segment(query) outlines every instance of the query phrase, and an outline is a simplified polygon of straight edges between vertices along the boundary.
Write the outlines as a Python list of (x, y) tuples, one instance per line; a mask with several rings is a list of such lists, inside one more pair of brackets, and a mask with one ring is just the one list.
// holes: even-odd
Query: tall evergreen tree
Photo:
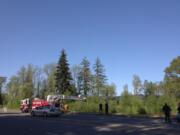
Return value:
[(64, 48), (61, 53), (61, 55), (57, 66), (56, 77), (56, 92), (59, 94), (70, 94), (74, 93), (71, 85), (72, 78), (71, 75), (69, 68), (69, 64), (68, 63), (66, 54)]
[(89, 69), (90, 64), (88, 60), (86, 59), (88, 58), (84, 58), (81, 64), (81, 69), (79, 78), (81, 82), (81, 88), (83, 91), (83, 93), (86, 97), (91, 88), (90, 83), (91, 85), (91, 76), (90, 67)]
[(101, 90), (102, 92), (107, 79), (106, 78), (104, 66), (102, 65), (100, 60), (101, 59), (97, 58), (95, 63), (94, 66), (94, 70), (95, 74), (94, 77), (95, 81), (94, 79), (95, 85), (95, 87), (97, 95), (100, 96), (101, 94)]

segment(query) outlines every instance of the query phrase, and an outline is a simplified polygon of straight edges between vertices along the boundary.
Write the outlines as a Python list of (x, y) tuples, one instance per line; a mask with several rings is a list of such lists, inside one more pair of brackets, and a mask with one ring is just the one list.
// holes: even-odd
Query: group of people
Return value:
[[(165, 116), (165, 122), (171, 122), (171, 108), (166, 102), (162, 108), (162, 110)], [(179, 102), (177, 109), (177, 117), (176, 115), (177, 122), (180, 122), (180, 104)], [(105, 114), (109, 114), (109, 106), (107, 102), (105, 104)], [(99, 113), (102, 114), (103, 112), (103, 104), (101, 103), (99, 103)]]
[[(109, 114), (109, 106), (107, 101), (105, 104), (105, 114)], [(103, 112), (103, 104), (101, 103), (99, 103), (99, 113), (102, 114)]]
[[(163, 112), (165, 116), (165, 122), (171, 122), (171, 107), (166, 103), (165, 103), (162, 109)], [(180, 122), (180, 104), (179, 102), (177, 109), (177, 117), (176, 115), (177, 122)]]

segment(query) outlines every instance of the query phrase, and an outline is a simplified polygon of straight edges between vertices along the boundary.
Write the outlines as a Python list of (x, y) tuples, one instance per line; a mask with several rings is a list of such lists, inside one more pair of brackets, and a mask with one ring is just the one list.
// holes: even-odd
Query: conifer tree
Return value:
[(99, 58), (97, 58), (95, 63), (94, 66), (94, 70), (95, 74), (94, 77), (95, 81), (95, 85), (96, 91), (98, 96), (102, 95), (102, 92), (104, 87), (106, 83), (107, 78), (106, 80), (106, 78), (104, 66), (102, 64)]
[(82, 90), (84, 95), (85, 95), (86, 97), (89, 92), (91, 88), (90, 84), (91, 86), (91, 72), (89, 67), (90, 65), (89, 60), (88, 62), (87, 58), (84, 58), (81, 63), (81, 69), (79, 77), (81, 84), (81, 90)]
[(61, 52), (61, 54), (60, 58), (58, 62), (56, 74), (56, 92), (59, 94), (64, 94), (68, 95), (73, 93), (73, 90), (71, 84), (72, 79), (70, 71), (69, 66), (67, 59), (67, 58), (64, 48)]

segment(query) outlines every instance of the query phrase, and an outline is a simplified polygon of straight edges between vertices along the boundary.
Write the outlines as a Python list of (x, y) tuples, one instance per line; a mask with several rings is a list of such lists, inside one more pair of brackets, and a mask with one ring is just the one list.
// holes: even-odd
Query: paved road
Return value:
[(73, 114), (59, 117), (59, 118), (54, 117), (50, 118), (36, 117), (32, 117), (27, 114), (14, 113), (6, 114), (0, 113), (0, 134), (3, 135), (180, 135), (180, 124), (173, 122), (169, 124), (164, 123), (162, 119), (139, 118), (134, 118), (118, 116), (105, 116), (101, 115), (83, 114)]

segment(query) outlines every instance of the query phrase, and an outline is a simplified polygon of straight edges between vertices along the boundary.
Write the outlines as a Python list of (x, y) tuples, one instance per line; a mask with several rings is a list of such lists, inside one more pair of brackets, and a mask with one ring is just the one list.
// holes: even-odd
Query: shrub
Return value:
[(15, 101), (10, 101), (7, 103), (7, 107), (11, 109), (19, 109), (20, 105), (20, 101), (18, 100), (13, 100)]
[(174, 96), (168, 95), (159, 96), (159, 97), (151, 95), (152, 96), (148, 96), (145, 100), (145, 104), (146, 112), (151, 115), (158, 114), (158, 115), (162, 113), (162, 108), (165, 103), (166, 103), (171, 107), (172, 111), (172, 113), (176, 113), (177, 100), (176, 99)]
[(177, 111), (177, 104), (178, 102), (176, 98), (174, 97), (176, 96), (170, 95), (164, 95), (160, 97), (159, 96), (158, 102), (158, 106), (160, 111), (161, 111), (164, 104), (166, 103), (171, 107), (172, 111), (172, 113), (176, 113)]
[(141, 99), (139, 97), (132, 95), (128, 93), (127, 95), (127, 93), (123, 95), (120, 97), (120, 107), (118, 109), (119, 112), (126, 114), (138, 114), (140, 109), (141, 107), (142, 109), (143, 104)]
[(158, 101), (157, 97), (153, 96), (148, 96), (145, 100), (145, 109), (148, 115), (149, 113), (150, 115), (159, 113), (160, 111), (158, 107)]
[(147, 114), (146, 110), (144, 109), (146, 108), (141, 107), (140, 109), (139, 107), (138, 114), (143, 115)]
[(99, 111), (98, 108), (99, 101), (97, 97), (90, 97), (85, 101), (74, 101), (70, 103), (68, 103), (70, 108), (70, 111), (75, 112), (97, 112)]

